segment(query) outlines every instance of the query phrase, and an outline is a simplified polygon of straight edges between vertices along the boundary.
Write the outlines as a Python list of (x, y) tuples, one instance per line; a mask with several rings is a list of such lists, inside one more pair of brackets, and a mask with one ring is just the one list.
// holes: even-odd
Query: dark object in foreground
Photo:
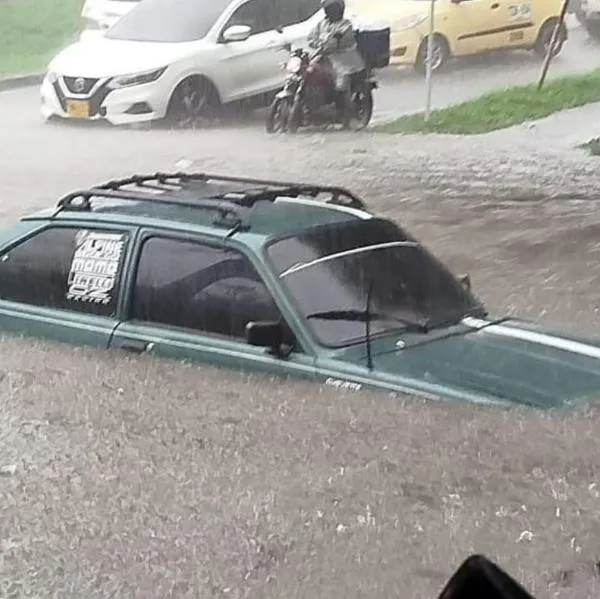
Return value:
[(521, 585), (499, 567), (484, 556), (475, 554), (467, 558), (461, 565), (449, 581), (438, 598), (439, 599), (535, 599)]

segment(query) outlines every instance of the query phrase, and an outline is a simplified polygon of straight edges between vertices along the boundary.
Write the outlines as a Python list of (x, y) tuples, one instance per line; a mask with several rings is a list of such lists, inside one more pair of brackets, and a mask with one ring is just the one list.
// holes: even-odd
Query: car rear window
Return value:
[(144, 0), (119, 20), (104, 36), (110, 39), (146, 42), (167, 43), (188, 42), (203, 39), (232, 0)]

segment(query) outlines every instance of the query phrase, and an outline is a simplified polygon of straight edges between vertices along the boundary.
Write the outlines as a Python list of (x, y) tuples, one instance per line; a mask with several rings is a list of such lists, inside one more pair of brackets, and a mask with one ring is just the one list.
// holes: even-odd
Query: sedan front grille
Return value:
[[(109, 79), (104, 81), (89, 99), (90, 105), (90, 116), (93, 117), (99, 113), (103, 102), (112, 90), (109, 86), (111, 80)], [(66, 111), (66, 104), (67, 98), (63, 92), (59, 83), (55, 80), (53, 87), (63, 111)]]
[(68, 77), (64, 76), (63, 79), (66, 87), (71, 93), (88, 95), (99, 80), (96, 78), (72, 77)]

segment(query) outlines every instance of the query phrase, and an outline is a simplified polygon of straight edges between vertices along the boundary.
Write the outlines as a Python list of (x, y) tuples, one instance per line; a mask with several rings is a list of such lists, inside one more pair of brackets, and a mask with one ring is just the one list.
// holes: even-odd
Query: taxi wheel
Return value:
[[(450, 56), (450, 50), (447, 40), (442, 36), (436, 33), (433, 38), (432, 67), (432, 71), (435, 72), (441, 69), (446, 63)], [(424, 38), (418, 50), (415, 67), (418, 72), (425, 74), (427, 69), (428, 38)]]
[(215, 122), (219, 105), (218, 95), (213, 85), (207, 80), (200, 77), (188, 77), (177, 86), (172, 95), (169, 105), (167, 117), (168, 124), (175, 128), (196, 128), (209, 126)]
[[(545, 57), (548, 51), (556, 24), (556, 18), (545, 23), (542, 27), (540, 31), (533, 51), (540, 57)], [(556, 57), (561, 51), (567, 36), (566, 27), (562, 24), (556, 41), (552, 50), (552, 57)]]

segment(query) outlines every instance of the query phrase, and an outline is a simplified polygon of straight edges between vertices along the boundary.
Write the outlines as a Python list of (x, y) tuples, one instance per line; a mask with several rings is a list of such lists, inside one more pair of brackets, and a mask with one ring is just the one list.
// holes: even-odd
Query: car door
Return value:
[(504, 0), (463, 0), (458, 3), (450, 3), (448, 10), (449, 27), (453, 32), (455, 39), (454, 53), (458, 55), (467, 55), (500, 48), (506, 46), (508, 42), (508, 2)]
[(306, 378), (315, 378), (314, 355), (305, 351), (292, 330), (287, 328), (287, 342), (293, 349), (288, 357), (276, 357), (263, 348), (248, 345), (245, 338), (245, 326), (250, 321), (283, 320), (280, 310), (258, 270), (245, 254), (231, 246), (212, 241), (164, 234), (153, 229), (142, 233), (134, 276), (130, 286), (126, 319), (115, 329), (110, 346), (140, 353), (146, 351), (165, 357), (203, 362), (237, 369)]
[(4, 331), (78, 344), (108, 347), (110, 337), (118, 322), (122, 276), (129, 258), (129, 249), (135, 229), (105, 225), (93, 227), (88, 224), (53, 224), (39, 228), (2, 250), (0, 254), (0, 328)]
[(516, 47), (524, 45), (533, 45), (537, 36), (537, 31), (533, 7), (534, 2), (531, 0), (513, 0), (506, 2), (502, 2), (501, 9), (503, 19), (507, 27), (504, 43), (507, 47)]
[(247, 0), (237, 7), (223, 28), (221, 33), (233, 25), (248, 25), (253, 29), (249, 38), (243, 41), (227, 42), (221, 40), (220, 45), (219, 59), (221, 66), (227, 73), (227, 78), (231, 89), (230, 100), (240, 99), (276, 89), (283, 84), (285, 74), (280, 65), (282, 58), (281, 46), (283, 42), (282, 35), (275, 30), (276, 26), (274, 17), (273, 0)]

